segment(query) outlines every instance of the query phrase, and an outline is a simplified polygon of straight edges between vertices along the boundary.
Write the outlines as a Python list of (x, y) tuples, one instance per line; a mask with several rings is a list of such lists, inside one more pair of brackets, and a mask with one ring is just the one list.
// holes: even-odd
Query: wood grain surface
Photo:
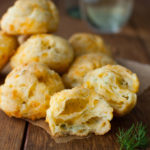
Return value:
[[(119, 146), (116, 140), (116, 136), (115, 135), (118, 130), (118, 127), (126, 128), (130, 127), (133, 122), (141, 121), (147, 125), (148, 129), (148, 133), (150, 136), (150, 107), (150, 89), (149, 89), (143, 93), (145, 94), (138, 96), (138, 103), (135, 109), (128, 115), (122, 118), (114, 118), (112, 122), (112, 130), (107, 134), (103, 136), (92, 136), (86, 139), (82, 140), (77, 140), (70, 142), (66, 144), (56, 144), (46, 132), (40, 128), (32, 125), (21, 120), (12, 118), (8, 118), (3, 112), (0, 112), (0, 150), (17, 150), (21, 149), (28, 150), (119, 150)], [(144, 63), (150, 64), (150, 4), (150, 0), (136, 0), (133, 14), (128, 24), (119, 34), (101, 35), (105, 40), (106, 42), (110, 46), (115, 57), (120, 57), (129, 59)], [(60, 12), (61, 17), (59, 30), (58, 30), (57, 34), (67, 38), (74, 33), (79, 32), (93, 32), (87, 25), (86, 23), (80, 20), (71, 18), (66, 13), (64, 9), (64, 5), (63, 0), (55, 0), (61, 13)], [(14, 0), (0, 0), (0, 16), (6, 11), (7, 7), (11, 5)], [(0, 79), (1, 83), (4, 81), (5, 75), (0, 74)]]

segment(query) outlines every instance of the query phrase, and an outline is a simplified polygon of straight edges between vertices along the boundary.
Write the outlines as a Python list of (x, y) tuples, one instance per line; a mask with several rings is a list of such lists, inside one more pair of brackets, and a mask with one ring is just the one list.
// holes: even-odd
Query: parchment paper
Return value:
[[(142, 94), (144, 91), (145, 90), (149, 87), (150, 87), (150, 65), (138, 63), (138, 62), (128, 60), (120, 58), (115, 59), (117, 60), (118, 64), (120, 64), (128, 68), (133, 72), (136, 73), (140, 81), (140, 89), (138, 94)], [(34, 121), (28, 120), (27, 121), (34, 125), (42, 128), (49, 134), (50, 134), (50, 131), (48, 125), (44, 120), (45, 119), (41, 119), (41, 120)], [(65, 143), (71, 141), (75, 139), (81, 139), (86, 137), (69, 136), (65, 137), (63, 137), (57, 138), (53, 137), (56, 143)], [(7, 73), (9, 68), (9, 66), (6, 66), (8, 67), (4, 69), (4, 73)]]

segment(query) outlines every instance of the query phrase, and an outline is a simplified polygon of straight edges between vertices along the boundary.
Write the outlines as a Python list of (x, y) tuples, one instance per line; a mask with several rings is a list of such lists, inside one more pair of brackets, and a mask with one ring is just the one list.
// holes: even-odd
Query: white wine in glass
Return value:
[(81, 14), (84, 20), (86, 20), (90, 26), (91, 26), (98, 31), (104, 33), (115, 33), (119, 32), (122, 27), (126, 24), (131, 14), (133, 6), (133, 0), (80, 0), (80, 4)]

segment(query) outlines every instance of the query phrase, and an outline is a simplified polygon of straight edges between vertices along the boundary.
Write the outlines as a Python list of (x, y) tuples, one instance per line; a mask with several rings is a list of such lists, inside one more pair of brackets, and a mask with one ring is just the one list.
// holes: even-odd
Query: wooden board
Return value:
[[(115, 135), (118, 130), (118, 127), (126, 128), (130, 127), (133, 122), (141, 121), (148, 126), (148, 133), (150, 136), (150, 116), (149, 118), (150, 110), (149, 108), (150, 104), (150, 88), (146, 92), (138, 97), (138, 103), (135, 109), (128, 115), (122, 118), (114, 118), (112, 122), (112, 130), (107, 134), (103, 136), (92, 136), (86, 139), (73, 141), (66, 144), (56, 144), (46, 132), (40, 128), (34, 126), (23, 121), (18, 119), (8, 118), (4, 113), (0, 112), (0, 150), (17, 150), (21, 149), (28, 150), (86, 150), (118, 150), (119, 148)], [(136, 0), (134, 12), (132, 17), (130, 21), (126, 27), (119, 34), (111, 35), (101, 35), (110, 46), (115, 57), (116, 56), (126, 58), (144, 63), (150, 63), (150, 21), (149, 17), (150, 13), (149, 4), (150, 4), (149, 0)], [(86, 23), (80, 20), (69, 18), (71, 17), (67, 16), (64, 10), (64, 5), (63, 0), (54, 0), (56, 1), (61, 12), (61, 19), (59, 31), (56, 33), (66, 38), (67, 38), (74, 33), (79, 32), (93, 32), (86, 24)], [(11, 0), (0, 0), (0, 12), (1, 14), (6, 10), (7, 6), (12, 4), (14, 2)], [(1, 75), (0, 76), (1, 83), (4, 81), (5, 76)]]
[(136, 33), (141, 41), (142, 42), (143, 42), (145, 48), (146, 48), (150, 58), (150, 19), (148, 19), (150, 16), (150, 1), (148, 0), (144, 0), (144, 4), (143, 6), (143, 1), (139, 0), (137, 0), (135, 7), (135, 14), (134, 12), (132, 21), (133, 25), (137, 32)]
[(24, 135), (25, 125), (25, 121), (13, 118), (10, 118), (7, 116), (1, 111), (0, 112), (0, 150), (20, 150), (22, 146), (22, 143)]

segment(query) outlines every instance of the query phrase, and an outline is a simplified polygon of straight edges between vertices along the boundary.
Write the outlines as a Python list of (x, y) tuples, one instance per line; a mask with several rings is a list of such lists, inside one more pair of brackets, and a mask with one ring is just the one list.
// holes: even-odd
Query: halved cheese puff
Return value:
[(137, 75), (133, 73), (129, 70), (122, 66), (118, 65), (108, 65), (90, 72), (85, 76), (83, 86), (87, 88), (95, 90), (97, 93), (104, 96), (106, 100), (114, 109), (115, 114), (119, 116), (122, 116), (126, 114), (132, 110), (136, 104), (137, 100), (137, 97), (136, 92), (138, 92), (139, 86), (139, 81)]
[(95, 93), (95, 92), (85, 88), (81, 88), (77, 87), (70, 90), (64, 90), (55, 94), (51, 97), (50, 104), (50, 106), (47, 112), (46, 120), (49, 124), (50, 129), (52, 136), (57, 137), (65, 136), (67, 135), (86, 136), (90, 133), (94, 133), (97, 135), (102, 135), (106, 133), (110, 130), (111, 127), (110, 122), (112, 120), (113, 116), (113, 109), (109, 105), (104, 99), (103, 97)]

